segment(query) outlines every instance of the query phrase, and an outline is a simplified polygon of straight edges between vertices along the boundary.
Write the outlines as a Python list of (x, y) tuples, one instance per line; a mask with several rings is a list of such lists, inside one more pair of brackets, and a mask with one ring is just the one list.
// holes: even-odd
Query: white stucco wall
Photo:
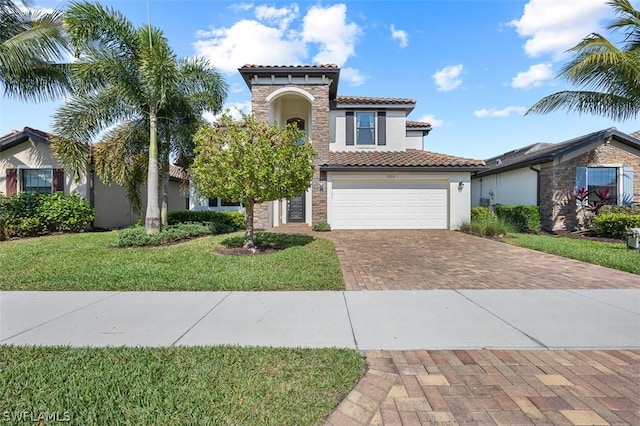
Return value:
[(337, 151), (377, 150), (388, 151), (402, 151), (408, 148), (422, 149), (422, 138), (417, 142), (413, 134), (411, 138), (407, 138), (406, 121), (406, 115), (404, 111), (398, 110), (387, 110), (386, 125), (386, 145), (381, 146), (375, 145), (346, 145), (346, 125), (345, 110), (331, 110), (330, 115), (330, 151)]
[(488, 198), (490, 201), (490, 205), (500, 204), (509, 205), (537, 205), (537, 173), (527, 167), (493, 175), (473, 179), (471, 198), (471, 202), (473, 207), (480, 205), (480, 198)]

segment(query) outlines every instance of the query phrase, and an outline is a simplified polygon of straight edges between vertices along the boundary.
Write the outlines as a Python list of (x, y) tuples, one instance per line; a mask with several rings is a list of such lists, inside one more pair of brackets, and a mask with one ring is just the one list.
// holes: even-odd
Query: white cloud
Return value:
[[(219, 70), (231, 74), (236, 73), (238, 68), (246, 64), (277, 65), (297, 65), (305, 63), (334, 63), (341, 67), (351, 56), (355, 55), (355, 46), (361, 33), (360, 26), (347, 20), (347, 8), (343, 3), (325, 7), (318, 5), (310, 7), (300, 21), (299, 7), (293, 3), (290, 7), (255, 6), (244, 3), (236, 6), (235, 11), (252, 12), (255, 19), (243, 19), (229, 27), (211, 28), (207, 30), (197, 30), (195, 34), (198, 39), (193, 45), (196, 55), (209, 59)], [(364, 77), (358, 70), (350, 69), (345, 73), (347, 80), (356, 85), (364, 83)], [(317, 53), (309, 60), (309, 51), (316, 49)], [(295, 26), (296, 21), (300, 26)]]
[(427, 114), (420, 117), (419, 122), (426, 122), (430, 124), (432, 128), (440, 127), (446, 124), (445, 123), (444, 121), (436, 118), (435, 115), (429, 114)]
[(236, 73), (238, 68), (246, 64), (281, 65), (294, 65), (302, 63), (307, 53), (304, 43), (300, 40), (287, 38), (283, 29), (267, 26), (254, 20), (241, 20), (229, 28), (212, 29), (206, 32), (198, 31), (197, 36), (204, 39), (196, 41), (193, 45), (197, 56), (201, 56), (210, 60), (212, 64), (222, 71), (228, 73)]
[(520, 72), (511, 80), (511, 87), (521, 89), (526, 89), (541, 86), (545, 80), (553, 79), (552, 64), (548, 63), (543, 63), (530, 66), (528, 70)]
[(390, 28), (391, 30), (391, 38), (399, 41), (400, 45), (400, 47), (404, 48), (408, 46), (408, 34), (403, 30), (396, 29), (394, 25), (392, 24)]
[(463, 70), (463, 64), (457, 64), (459, 65), (448, 66), (438, 71), (431, 76), (434, 80), (438, 91), (450, 91), (455, 89), (459, 87), (462, 83), (461, 75)]
[(348, 24), (346, 15), (347, 7), (343, 4), (337, 4), (324, 8), (321, 6), (312, 6), (308, 11), (303, 20), (302, 39), (308, 43), (318, 43), (319, 51), (313, 59), (314, 62), (323, 64), (334, 63), (341, 67), (355, 52), (355, 45), (361, 32), (360, 26), (352, 22)]
[(242, 120), (242, 114), (251, 114), (251, 101), (246, 101), (244, 102), (235, 102), (230, 104), (226, 104), (222, 110), (224, 112), (215, 115), (210, 112), (204, 112), (202, 115), (205, 120), (210, 123), (215, 123), (219, 119), (222, 114), (227, 114), (231, 116), (233, 120)]
[(526, 107), (516, 106), (509, 106), (502, 109), (485, 109), (477, 110), (472, 113), (478, 118), (495, 117), (499, 117), (501, 118), (510, 116), (513, 112), (513, 114), (523, 115), (526, 111)]
[(574, 46), (591, 32), (601, 32), (600, 21), (604, 18), (608, 18), (607, 11), (610, 10), (606, 0), (531, 0), (525, 5), (523, 15), (518, 19), (512, 21), (508, 24), (513, 26), (520, 35), (527, 38), (524, 48), (527, 55), (533, 57), (549, 54), (558, 58), (568, 49)]
[(276, 25), (283, 30), (287, 29), (292, 21), (297, 18), (299, 11), (298, 6), (294, 4), (289, 8), (286, 7), (278, 8), (270, 6), (257, 6), (255, 9), (255, 15), (257, 19)]
[(360, 70), (352, 68), (346, 67), (340, 69), (340, 77), (342, 81), (346, 81), (348, 83), (352, 86), (359, 86), (364, 84), (367, 78), (364, 74), (362, 74)]

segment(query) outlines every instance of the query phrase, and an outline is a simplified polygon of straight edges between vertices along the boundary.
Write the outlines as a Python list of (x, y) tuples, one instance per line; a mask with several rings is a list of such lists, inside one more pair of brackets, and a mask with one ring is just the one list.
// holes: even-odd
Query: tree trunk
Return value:
[(158, 189), (159, 185), (158, 178), (158, 154), (157, 131), (157, 117), (155, 112), (151, 112), (149, 117), (150, 121), (150, 135), (149, 156), (147, 186), (147, 205), (145, 221), (145, 229), (147, 234), (155, 234), (160, 232), (160, 213), (158, 195)]
[(169, 174), (170, 165), (169, 161), (170, 141), (170, 135), (168, 131), (166, 131), (165, 138), (165, 146), (162, 152), (162, 174), (163, 178), (162, 185), (162, 195), (160, 215), (161, 219), (161, 223), (162, 227), (168, 226), (168, 199), (170, 175)]
[(245, 239), (243, 247), (247, 249), (255, 250), (254, 237), (253, 215), (254, 213), (254, 202), (246, 202), (245, 204), (246, 218), (246, 222)]

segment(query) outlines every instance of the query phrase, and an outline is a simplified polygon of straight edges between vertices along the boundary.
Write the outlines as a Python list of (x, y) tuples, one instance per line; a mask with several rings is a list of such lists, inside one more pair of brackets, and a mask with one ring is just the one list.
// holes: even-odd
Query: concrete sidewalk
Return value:
[(494, 348), (512, 349), (569, 348), (577, 349), (640, 348), (640, 289), (610, 289), (604, 290), (449, 290), (342, 292), (0, 292), (0, 344), (95, 346), (129, 346), (214, 345), (227, 344), (287, 347), (343, 347), (361, 350), (428, 349), (471, 349)]

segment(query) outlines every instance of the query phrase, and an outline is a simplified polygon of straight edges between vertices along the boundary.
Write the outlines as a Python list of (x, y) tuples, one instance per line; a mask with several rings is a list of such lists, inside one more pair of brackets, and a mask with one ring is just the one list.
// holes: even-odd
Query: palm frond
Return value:
[(591, 114), (608, 117), (614, 120), (626, 120), (638, 117), (638, 106), (636, 100), (599, 92), (577, 91), (562, 91), (545, 97), (533, 105), (525, 114), (543, 114), (561, 109), (565, 109), (568, 112), (573, 112)]

